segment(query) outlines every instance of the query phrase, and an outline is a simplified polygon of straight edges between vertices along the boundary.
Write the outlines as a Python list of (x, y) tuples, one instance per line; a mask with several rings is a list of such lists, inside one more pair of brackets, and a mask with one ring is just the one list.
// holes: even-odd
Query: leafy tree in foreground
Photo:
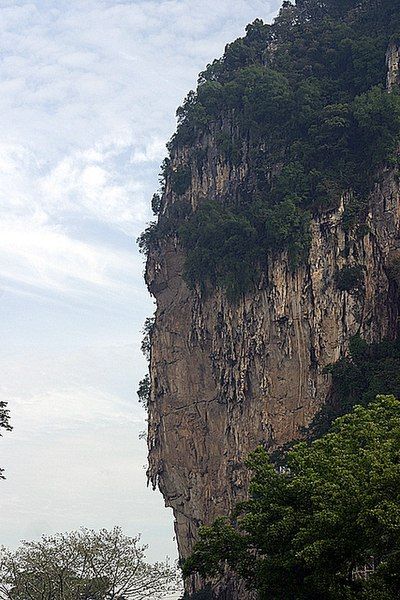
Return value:
[(145, 547), (139, 545), (139, 537), (126, 537), (117, 526), (112, 531), (102, 530), (98, 532), (85, 529), (74, 532), (52, 536), (43, 536), (39, 541), (23, 542), (20, 548), (13, 552), (3, 547), (0, 553), (0, 599), (5, 600), (157, 600), (164, 598), (171, 592), (181, 589), (177, 570), (167, 562), (150, 565), (144, 561)]
[[(10, 424), (9, 412), (7, 409), (7, 403), (3, 401), (0, 401), (0, 429), (4, 429), (7, 431), (11, 431), (12, 428)], [(3, 473), (3, 469), (0, 468), (0, 479), (4, 479)], [(1, 436), (2, 435), (0, 431), (0, 438)]]
[(184, 576), (197, 572), (206, 577), (217, 577), (227, 566), (247, 581), (250, 588), (258, 590), (260, 600), (341, 600), (365, 599), (394, 600), (400, 596), (400, 402), (393, 396), (380, 396), (367, 407), (358, 406), (350, 413), (336, 420), (328, 434), (310, 444), (303, 442), (296, 445), (286, 456), (286, 469), (277, 471), (265, 450), (261, 447), (250, 456), (247, 464), (253, 474), (249, 500), (241, 504), (231, 518), (219, 519), (211, 526), (201, 528), (199, 541), (192, 555), (184, 564)]

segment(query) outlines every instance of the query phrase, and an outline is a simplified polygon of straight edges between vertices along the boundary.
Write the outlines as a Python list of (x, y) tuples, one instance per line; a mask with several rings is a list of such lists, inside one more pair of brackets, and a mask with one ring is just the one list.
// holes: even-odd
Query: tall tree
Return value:
[(217, 576), (228, 566), (258, 591), (261, 600), (350, 600), (363, 599), (396, 600), (400, 594), (400, 402), (392, 396), (381, 396), (368, 407), (357, 406), (353, 412), (336, 420), (330, 432), (312, 443), (300, 443), (288, 453), (285, 468), (278, 469), (272, 464), (266, 451), (260, 447), (250, 458), (247, 464), (253, 473), (249, 500), (241, 504), (231, 518), (217, 520), (212, 526), (202, 528), (199, 542), (184, 566), (185, 575), (197, 572), (204, 576)]
[(181, 589), (179, 576), (176, 568), (167, 561), (151, 565), (145, 562), (144, 557), (145, 547), (140, 545), (139, 537), (129, 537), (124, 535), (120, 528), (116, 527), (110, 531), (104, 529), (98, 532), (92, 530), (84, 529), (74, 532), (42, 537), (39, 541), (29, 542), (25, 541), (15, 552), (2, 548), (0, 554), (0, 600), (160, 600), (170, 593)]

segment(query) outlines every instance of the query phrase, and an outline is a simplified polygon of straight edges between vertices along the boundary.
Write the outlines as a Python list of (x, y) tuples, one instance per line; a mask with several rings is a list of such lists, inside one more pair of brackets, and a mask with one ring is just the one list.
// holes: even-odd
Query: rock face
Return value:
[(400, 84), (400, 41), (395, 41), (390, 44), (386, 57), (388, 70), (387, 81), (387, 86), (388, 90), (392, 90), (394, 86)]
[[(151, 351), (151, 397), (149, 411), (149, 475), (151, 482), (161, 490), (167, 505), (173, 508), (180, 556), (186, 557), (193, 546), (198, 526), (228, 512), (246, 493), (248, 481), (243, 465), (244, 458), (260, 443), (271, 449), (300, 436), (329, 396), (331, 381), (324, 368), (346, 354), (350, 338), (359, 332), (369, 342), (396, 335), (398, 318), (397, 283), (390, 280), (388, 266), (400, 250), (400, 186), (398, 173), (393, 168), (382, 172), (369, 201), (368, 227), (361, 233), (347, 233), (342, 226), (342, 215), (349, 198), (345, 197), (337, 209), (314, 218), (312, 225), (312, 243), (308, 262), (293, 273), (285, 253), (278, 256), (265, 256), (264, 272), (256, 289), (234, 304), (219, 289), (205, 296), (188, 288), (183, 278), (184, 254), (176, 238), (169, 237), (149, 254), (146, 276), (148, 287), (158, 302)], [(207, 198), (219, 199), (228, 194), (236, 194), (241, 182), (246, 178), (246, 160), (236, 168), (218, 158), (215, 141), (218, 130), (234, 135), (230, 122), (221, 122), (198, 143), (204, 157), (202, 165), (191, 164), (191, 185), (183, 198), (194, 207)], [(357, 291), (347, 292), (338, 290), (337, 274), (340, 269), (356, 264), (364, 268), (364, 285)], [(394, 44), (388, 51), (388, 87), (399, 78), (399, 46)], [(177, 200), (168, 182), (162, 206), (164, 211)], [(225, 595), (220, 591), (219, 598), (246, 598), (245, 593), (225, 586)], [(173, 157), (173, 168), (189, 159), (184, 150)], [(192, 580), (187, 591), (195, 590), (199, 583)]]

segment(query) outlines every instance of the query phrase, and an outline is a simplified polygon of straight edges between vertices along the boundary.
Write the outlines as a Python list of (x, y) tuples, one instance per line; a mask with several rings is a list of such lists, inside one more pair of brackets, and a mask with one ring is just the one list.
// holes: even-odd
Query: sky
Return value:
[(176, 556), (172, 515), (159, 493), (146, 488), (146, 442), (138, 437), (146, 429), (145, 415), (137, 401), (136, 390), (147, 369), (140, 348), (144, 319), (155, 311), (143, 281), (143, 261), (134, 242), (151, 217), (150, 198), (157, 189), (159, 166), (166, 154), (165, 144), (175, 129), (175, 110), (189, 90), (195, 86), (198, 72), (222, 53), (225, 45), (243, 33), (246, 24), (259, 17), (271, 22), (280, 2), (275, 0), (0, 0), (0, 363), (1, 367), (0, 400), (8, 401), (14, 429), (0, 438), (0, 465), (8, 478), (0, 483), (0, 544), (16, 547), (20, 540), (85, 527), (97, 528), (121, 525), (128, 536), (141, 533), (151, 561)]

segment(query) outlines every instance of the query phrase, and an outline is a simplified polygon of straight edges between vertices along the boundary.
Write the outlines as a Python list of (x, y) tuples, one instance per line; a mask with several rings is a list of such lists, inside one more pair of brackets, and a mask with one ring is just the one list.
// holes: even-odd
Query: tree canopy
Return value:
[(117, 527), (110, 531), (104, 529), (99, 531), (84, 529), (70, 533), (51, 536), (43, 536), (39, 541), (25, 542), (14, 552), (2, 547), (0, 553), (0, 599), (7, 600), (160, 600), (170, 593), (181, 589), (179, 578), (176, 568), (168, 562), (151, 565), (145, 562), (145, 547), (140, 544), (139, 537), (130, 537), (123, 535), (121, 529)]
[(400, 593), (400, 402), (392, 396), (380, 396), (367, 407), (358, 406), (350, 413), (336, 420), (328, 434), (311, 443), (300, 443), (287, 453), (285, 468), (277, 469), (264, 449), (260, 448), (251, 455), (247, 463), (252, 472), (249, 500), (240, 504), (234, 514), (200, 530), (200, 539), (192, 555), (184, 564), (185, 575), (195, 572), (207, 577), (217, 577), (227, 566), (247, 582), (250, 588), (258, 590), (260, 600), (348, 600), (365, 599), (396, 600)]

